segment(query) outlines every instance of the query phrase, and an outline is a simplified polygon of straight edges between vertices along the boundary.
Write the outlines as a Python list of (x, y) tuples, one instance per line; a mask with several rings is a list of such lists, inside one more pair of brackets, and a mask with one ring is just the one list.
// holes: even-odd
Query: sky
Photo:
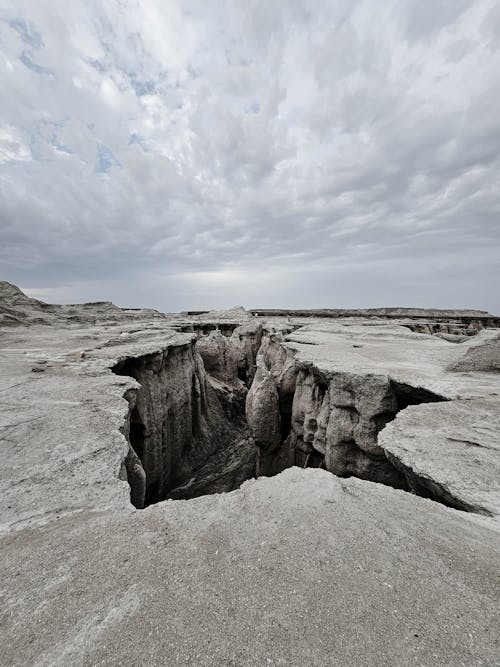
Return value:
[(244, 306), (293, 308), (401, 306), (482, 308), (500, 315), (500, 2), (494, 0), (45, 0), (0, 0), (0, 278), (15, 283), (32, 296), (55, 304), (109, 299), (122, 306), (146, 306), (168, 311)]

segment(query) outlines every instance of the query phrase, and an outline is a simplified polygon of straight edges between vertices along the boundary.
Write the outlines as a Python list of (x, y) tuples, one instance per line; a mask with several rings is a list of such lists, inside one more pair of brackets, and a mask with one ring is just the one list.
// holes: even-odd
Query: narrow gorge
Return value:
[(201, 325), (195, 328), (190, 342), (166, 347), (156, 353), (122, 359), (112, 367), (113, 373), (133, 377), (140, 385), (126, 392), (130, 410), (123, 431), (130, 444), (121, 477), (128, 480), (131, 488), (131, 502), (139, 509), (165, 499), (187, 499), (203, 495), (234, 490), (246, 480), (257, 476), (272, 476), (291, 466), (322, 468), (340, 477), (356, 477), (411, 492), (461, 510), (475, 510), (431, 480), (420, 476), (382, 448), (378, 442), (378, 433), (407, 406), (448, 400), (424, 388), (401, 383), (383, 375), (323, 371), (310, 362), (301, 362), (292, 344), (285, 340), (294, 327), (264, 328), (259, 322), (231, 326)]

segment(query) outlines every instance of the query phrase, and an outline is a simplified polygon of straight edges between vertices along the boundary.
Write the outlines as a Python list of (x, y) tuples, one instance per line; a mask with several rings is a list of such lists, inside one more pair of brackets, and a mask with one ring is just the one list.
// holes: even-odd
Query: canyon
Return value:
[(0, 409), (3, 461), (0, 537), (3, 636), (8, 638), (4, 664), (355, 665), (498, 665), (500, 557), (500, 319), (482, 311), (379, 309), (368, 311), (245, 311), (242, 307), (220, 312), (165, 314), (150, 310), (121, 309), (108, 302), (70, 306), (50, 305), (31, 299), (10, 283), (0, 283)]

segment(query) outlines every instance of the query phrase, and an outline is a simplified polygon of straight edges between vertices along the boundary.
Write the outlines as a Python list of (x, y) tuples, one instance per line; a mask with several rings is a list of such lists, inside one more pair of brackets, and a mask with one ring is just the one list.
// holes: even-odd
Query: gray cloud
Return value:
[(91, 0), (80, 3), (0, 0), (0, 79), (4, 93), (0, 110), (0, 260), (4, 277), (49, 300), (111, 299), (123, 305), (152, 305), (166, 310), (231, 306), (364, 306), (385, 305), (481, 307), (499, 311), (499, 237), (500, 123), (496, 107), (500, 94), (500, 17), (495, 0), (417, 2), (336, 1), (286, 2), (208, 3), (194, 0), (164, 3), (154, 0)]
[(470, 0), (440, 0), (433, 2), (432, 7), (418, 0), (407, 0), (407, 2), (401, 5), (402, 19), (406, 29), (406, 34), (412, 39), (424, 39), (434, 35), (439, 31), (453, 25), (464, 11), (470, 7)]

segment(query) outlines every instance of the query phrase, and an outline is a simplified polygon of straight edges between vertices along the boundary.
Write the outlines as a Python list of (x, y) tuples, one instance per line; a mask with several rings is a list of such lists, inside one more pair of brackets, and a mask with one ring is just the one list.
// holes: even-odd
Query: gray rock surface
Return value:
[(84, 512), (52, 523), (41, 530), (23, 530), (2, 540), (2, 662), (7, 665), (243, 665), (426, 665), (495, 665), (499, 655), (498, 599), (500, 544), (499, 535), (454, 511), (399, 491), (355, 479), (341, 480), (323, 471), (291, 469), (276, 477), (248, 482), (237, 492), (187, 501), (168, 501), (134, 513), (119, 511)]
[[(494, 370), (447, 370), (497, 333), (485, 332), (459, 344), (394, 323), (371, 320), (346, 321), (290, 317), (252, 318), (237, 310), (218, 315), (163, 315), (100, 304), (69, 307), (41, 306), (44, 323), (32, 323), (38, 305), (5, 287), (10, 296), (0, 306), (9, 321), (0, 331), (0, 427), (2, 459), (0, 523), (1, 664), (10, 665), (367, 665), (500, 665), (500, 594), (499, 383)], [(235, 491), (191, 498), (199, 493), (231, 489), (252, 473), (241, 471), (252, 441), (244, 416), (245, 396), (253, 433), (276, 448), (267, 462), (269, 475), (294, 462), (309, 469), (292, 467), (273, 477), (247, 481)], [(355, 477), (343, 479), (317, 467), (335, 468), (340, 475), (373, 473), (375, 464), (389, 466), (413, 491), (438, 498), (439, 502)], [(162, 495), (184, 493), (190, 500), (164, 500), (139, 511), (131, 504), (131, 485), (136, 502), (148, 482), (165, 484)], [(357, 449), (342, 453), (342, 443), (355, 443)], [(12, 309), (23, 326), (13, 326)], [(446, 501), (469, 512), (444, 507)]]
[(497, 330), (487, 330), (480, 333), (477, 337), (468, 347), (461, 357), (449, 365), (448, 369), (457, 372), (477, 371), (500, 372), (500, 332)]
[(458, 498), (465, 509), (500, 516), (500, 412), (496, 395), (482, 398), (457, 400), (436, 404), (423, 404), (408, 407), (379, 434), (379, 443), (396, 467), (407, 473), (411, 472), (410, 479), (415, 491), (427, 490), (449, 498)]
[[(296, 362), (305, 364), (304, 376), (320, 376), (322, 385), (327, 388), (320, 407), (315, 399), (297, 392), (294, 401), (294, 432), (299, 448), (309, 440), (309, 448), (325, 455), (327, 468), (340, 475), (350, 472), (362, 477), (404, 487), (401, 479), (391, 478), (391, 471), (380, 469), (383, 460), (371, 462), (367, 455), (379, 454), (391, 442), (385, 457), (406, 479), (407, 488), (431, 494), (445, 492), (442, 500), (464, 508), (471, 506), (486, 512), (497, 506), (500, 498), (498, 486), (492, 481), (500, 476), (500, 459), (497, 448), (491, 444), (499, 442), (500, 386), (496, 372), (450, 372), (450, 368), (471, 349), (481, 349), (483, 340), (496, 339), (496, 332), (482, 332), (477, 343), (472, 339), (459, 345), (435, 337), (411, 333), (403, 327), (385, 326), (370, 327), (346, 326), (325, 323), (306, 326), (287, 337), (296, 348)], [(482, 452), (480, 464), (475, 463), (463, 477), (460, 472), (464, 457), (459, 447), (441, 449), (433, 436), (440, 432), (455, 434), (461, 425), (477, 421), (476, 414), (481, 414), (481, 428), (470, 438)], [(411, 465), (397, 464), (397, 456), (410, 441), (415, 443)], [(308, 431), (306, 421), (311, 418), (317, 422), (316, 433), (305, 438), (301, 434)], [(416, 414), (410, 436), (402, 438), (411, 414)], [(455, 472), (453, 485), (448, 484), (447, 472), (451, 467)], [(471, 488), (475, 485), (478, 495), (471, 501)], [(486, 493), (489, 499), (486, 507), (479, 503)], [(367, 396), (365, 389), (371, 385), (372, 389)], [(390, 433), (397, 433), (391, 440), (387, 440)], [(438, 484), (428, 484), (431, 478)]]
[(238, 381), (238, 369), (244, 365), (245, 360), (238, 346), (234, 343), (232, 339), (225, 336), (218, 330), (208, 332), (210, 333), (206, 336), (200, 336), (197, 341), (196, 345), (197, 349), (203, 360), (204, 366), (207, 372), (214, 377), (225, 383), (233, 383)]
[(246, 399), (246, 418), (253, 432), (256, 444), (263, 452), (270, 453), (280, 445), (281, 439), (279, 397), (276, 383), (271, 373), (261, 362), (257, 367), (253, 382)]

